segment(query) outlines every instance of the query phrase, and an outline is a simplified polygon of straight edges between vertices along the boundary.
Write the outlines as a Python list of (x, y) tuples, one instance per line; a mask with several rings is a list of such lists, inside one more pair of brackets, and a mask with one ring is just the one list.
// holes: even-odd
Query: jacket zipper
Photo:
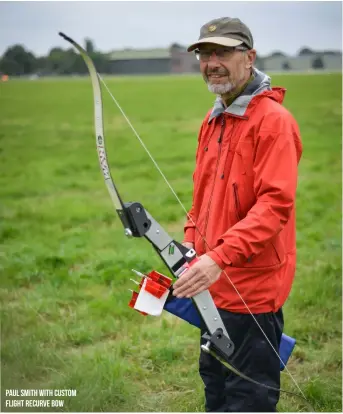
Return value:
[(224, 115), (222, 115), (220, 135), (217, 142), (218, 142), (219, 146), (218, 147), (218, 153), (215, 172), (213, 180), (213, 183), (210, 198), (208, 205), (206, 218), (205, 223), (205, 228), (203, 242), (203, 248), (206, 253), (206, 235), (208, 223), (211, 204), (212, 202), (215, 185), (219, 164), (221, 153), (222, 146), (222, 142), (224, 130), (225, 120)]
[(240, 203), (238, 193), (238, 188), (237, 183), (233, 183), (233, 190), (234, 194), (235, 206), (236, 216), (239, 221), (241, 220), (241, 214)]

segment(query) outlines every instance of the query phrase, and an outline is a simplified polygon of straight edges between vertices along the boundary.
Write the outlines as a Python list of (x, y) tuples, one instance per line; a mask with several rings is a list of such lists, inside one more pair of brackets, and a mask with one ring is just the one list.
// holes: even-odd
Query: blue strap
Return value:
[[(201, 319), (199, 314), (191, 299), (171, 297), (172, 298), (168, 299), (164, 307), (164, 310), (186, 321), (192, 325), (200, 328), (201, 324)], [(284, 334), (282, 334), (279, 350), (280, 357), (283, 362), (280, 361), (280, 370), (282, 371), (286, 365), (291, 355), (295, 345), (296, 341), (295, 339)]]

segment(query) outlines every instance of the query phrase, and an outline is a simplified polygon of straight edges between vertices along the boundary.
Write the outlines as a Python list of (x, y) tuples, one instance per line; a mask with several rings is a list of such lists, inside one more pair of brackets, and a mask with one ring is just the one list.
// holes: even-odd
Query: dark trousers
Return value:
[[(206, 401), (205, 408), (207, 412), (275, 412), (279, 397), (279, 392), (272, 391), (243, 379), (230, 371), (211, 355), (201, 351), (199, 362), (199, 372), (205, 386), (205, 397)], [(250, 314), (241, 314), (233, 313), (219, 309), (221, 317), (229, 335), (235, 346), (235, 350), (230, 361), (238, 370), (255, 380), (266, 385), (276, 388), (280, 388), (280, 361), (254, 320)], [(273, 346), (278, 353), (283, 327), (283, 319), (282, 308), (276, 313), (267, 313), (254, 315)], [(203, 326), (201, 331), (202, 335), (206, 330)], [(207, 342), (201, 339), (201, 343)]]

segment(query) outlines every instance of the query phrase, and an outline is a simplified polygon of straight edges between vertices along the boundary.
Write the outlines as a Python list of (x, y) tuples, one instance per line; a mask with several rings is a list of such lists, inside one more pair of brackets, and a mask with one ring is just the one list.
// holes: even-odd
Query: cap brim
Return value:
[(224, 37), (207, 37), (209, 38), (204, 38), (199, 40), (195, 43), (191, 45), (187, 48), (187, 51), (190, 52), (194, 50), (200, 45), (205, 43), (209, 43), (216, 44), (223, 46), (234, 47), (242, 44), (243, 42), (240, 40)]

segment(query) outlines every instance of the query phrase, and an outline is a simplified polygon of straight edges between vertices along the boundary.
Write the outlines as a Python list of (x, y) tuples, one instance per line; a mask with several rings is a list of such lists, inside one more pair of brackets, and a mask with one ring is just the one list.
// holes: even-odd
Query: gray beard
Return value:
[(222, 95), (226, 93), (231, 92), (235, 87), (234, 83), (228, 82), (224, 84), (212, 84), (208, 82), (207, 85), (210, 92), (218, 95)]

